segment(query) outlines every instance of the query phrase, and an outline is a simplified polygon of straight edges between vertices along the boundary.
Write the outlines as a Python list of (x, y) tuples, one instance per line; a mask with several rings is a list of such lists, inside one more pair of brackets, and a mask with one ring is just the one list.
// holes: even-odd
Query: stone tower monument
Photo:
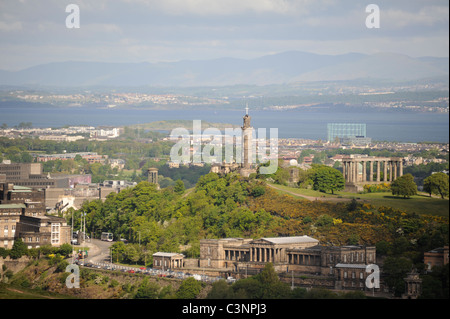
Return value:
[(152, 184), (156, 184), (158, 189), (159, 189), (158, 178), (158, 169), (156, 168), (149, 168), (148, 171), (148, 182)]
[(243, 118), (243, 126), (241, 127), (242, 131), (242, 143), (243, 157), (242, 155), (243, 162), (241, 166), (240, 175), (247, 177), (252, 173), (256, 173), (256, 171), (253, 167), (252, 163), (253, 157), (252, 151), (253, 147), (253, 137), (252, 135), (253, 131), (253, 127), (251, 127), (251, 118), (248, 113), (248, 105), (246, 108), (246, 114)]

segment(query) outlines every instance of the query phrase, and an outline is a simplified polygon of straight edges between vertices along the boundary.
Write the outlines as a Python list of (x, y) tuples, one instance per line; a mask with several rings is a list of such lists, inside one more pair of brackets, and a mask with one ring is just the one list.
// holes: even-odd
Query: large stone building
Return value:
[(346, 288), (361, 289), (365, 288), (365, 281), (368, 275), (366, 271), (367, 265), (374, 264), (376, 260), (376, 247), (356, 246), (321, 246), (318, 240), (307, 236), (298, 236), (296, 237), (287, 237), (252, 239), (233, 238), (219, 239), (206, 239), (200, 241), (200, 251), (199, 268), (237, 276), (250, 275), (260, 272), (268, 262), (271, 262), (278, 273), (289, 273), (314, 275), (323, 279), (330, 286), (329, 282), (332, 282), (333, 287), (339, 289)]
[(20, 238), (24, 241), (28, 248), (36, 248), (44, 245), (59, 246), (65, 243), (70, 243), (71, 231), (64, 218), (46, 215), (45, 198), (45, 193), (43, 190), (14, 185), (3, 181), (0, 185), (0, 247), (8, 249), (12, 248), (15, 239)]

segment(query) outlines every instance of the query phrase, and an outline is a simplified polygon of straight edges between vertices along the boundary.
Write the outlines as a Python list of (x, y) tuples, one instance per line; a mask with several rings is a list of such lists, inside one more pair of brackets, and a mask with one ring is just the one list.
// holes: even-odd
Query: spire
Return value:
[(246, 104), (246, 109), (245, 107), (246, 113), (247, 116), (248, 114), (249, 109), (248, 105), (248, 101)]

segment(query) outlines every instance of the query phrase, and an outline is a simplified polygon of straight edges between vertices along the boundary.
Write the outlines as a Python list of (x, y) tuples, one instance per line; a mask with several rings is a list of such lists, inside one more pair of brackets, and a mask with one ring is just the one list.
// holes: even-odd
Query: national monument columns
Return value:
[(342, 159), (343, 174), (346, 184), (355, 184), (379, 182), (391, 182), (395, 180), (399, 177), (403, 176), (403, 158), (368, 157), (360, 156), (351, 156)]

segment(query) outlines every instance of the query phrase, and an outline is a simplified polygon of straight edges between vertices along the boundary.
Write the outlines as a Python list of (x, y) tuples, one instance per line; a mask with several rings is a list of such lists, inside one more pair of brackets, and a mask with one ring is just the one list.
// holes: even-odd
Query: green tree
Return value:
[(11, 258), (16, 259), (20, 258), (27, 253), (27, 249), (26, 245), (22, 240), (21, 238), (18, 238), (14, 240), (14, 243), (12, 248), (10, 252), (10, 256)]
[(432, 194), (438, 194), (440, 195), (442, 199), (449, 196), (449, 176), (444, 173), (441, 172), (433, 174), (425, 179), (423, 184), (424, 190), (425, 191), (431, 195)]
[(174, 192), (180, 195), (182, 195), (185, 191), (185, 186), (183, 181), (182, 180), (178, 180), (175, 182), (174, 191)]
[(395, 296), (399, 297), (405, 290), (405, 285), (404, 278), (406, 278), (408, 272), (412, 270), (413, 263), (409, 258), (401, 257), (392, 257), (388, 256), (385, 260), (383, 267), (383, 272), (385, 276), (385, 281), (390, 288), (394, 291)]
[(148, 278), (144, 278), (144, 279), (138, 289), (134, 298), (137, 299), (158, 299), (160, 288), (156, 283), (151, 282), (150, 283)]
[(336, 191), (344, 189), (345, 183), (344, 177), (343, 177), (342, 173), (335, 169), (327, 166), (318, 166), (312, 178), (313, 182), (313, 189), (323, 192), (331, 191), (332, 195)]
[(62, 244), (59, 249), (59, 253), (66, 257), (67, 257), (72, 253), (73, 249), (71, 245), (66, 243), (64, 244)]
[(200, 282), (193, 278), (194, 277), (189, 277), (182, 282), (177, 292), (176, 293), (176, 297), (179, 299), (195, 299), (200, 292), (202, 287)]
[(234, 295), (233, 290), (229, 284), (227, 284), (225, 280), (220, 280), (214, 283), (213, 282), (212, 288), (208, 294), (206, 299), (234, 299)]
[(412, 196), (417, 194), (417, 186), (415, 182), (414, 183), (414, 178), (411, 174), (407, 174), (398, 178), (394, 181), (392, 182), (391, 186), (392, 194), (398, 196), (403, 196), (404, 198), (408, 198)]

